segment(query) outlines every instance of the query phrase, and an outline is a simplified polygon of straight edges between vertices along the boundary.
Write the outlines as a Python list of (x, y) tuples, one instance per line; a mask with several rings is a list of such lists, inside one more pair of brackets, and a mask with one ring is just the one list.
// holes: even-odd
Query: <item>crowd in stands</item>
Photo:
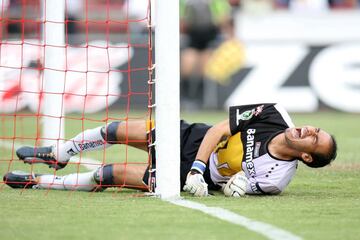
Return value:
[(271, 2), (273, 2), (275, 8), (291, 8), (292, 5), (297, 6), (295, 5), (302, 6), (307, 6), (311, 7), (311, 5), (316, 6), (320, 5), (324, 7), (325, 8), (336, 10), (337, 9), (350, 9), (359, 8), (360, 6), (360, 1), (358, 0), (306, 0), (295, 0), (297, 1), (291, 0), (275, 0)]
[[(149, 0), (65, 0), (66, 6), (66, 20), (69, 25), (69, 33), (76, 32), (76, 28), (83, 28), (83, 23), (85, 18), (95, 20), (121, 20), (127, 18), (143, 18), (147, 11), (141, 6), (146, 6)], [(225, 2), (231, 9), (229, 13), (240, 10), (244, 11), (261, 8), (271, 10), (308, 10), (320, 8), (333, 10), (356, 9), (360, 9), (360, 0), (199, 0), (194, 3), (199, 6), (204, 3), (222, 6)], [(16, 20), (23, 18), (30, 20), (38, 20), (41, 12), (41, 4), (42, 0), (0, 0), (0, 17), (2, 21), (2, 27), (7, 26), (11, 32), (19, 29), (21, 22)], [(180, 5), (194, 4), (192, 0), (180, 0)], [(6, 18), (8, 22), (4, 24)], [(29, 28), (29, 31), (33, 30)]]
[[(313, 10), (330, 11), (360, 9), (360, 0), (180, 0), (181, 59), (181, 95), (184, 107), (193, 108), (203, 107), (204, 97), (204, 80), (209, 78), (206, 74), (206, 68), (215, 77), (217, 69), (212, 68), (208, 63), (215, 49), (219, 49), (225, 41), (224, 49), (229, 48), (234, 50), (236, 54), (241, 55), (241, 43), (234, 41), (234, 14), (245, 12), (284, 11), (309, 11)], [(80, 33), (93, 34), (108, 34), (126, 33), (130, 29), (125, 23), (127, 19), (140, 20), (147, 17), (147, 9), (144, 8), (150, 0), (66, 0), (66, 30), (68, 34)], [(1, 23), (3, 40), (5, 37), (4, 32), (9, 33), (28, 34), (39, 33), (41, 23), (41, 0), (0, 0)], [(131, 30), (138, 33), (145, 32), (147, 27), (146, 21), (142, 21), (142, 24), (135, 24)], [(223, 67), (230, 74), (241, 66), (240, 60), (239, 64), (229, 64)], [(216, 81), (229, 75), (221, 73)], [(225, 54), (221, 51), (216, 56), (222, 56)]]

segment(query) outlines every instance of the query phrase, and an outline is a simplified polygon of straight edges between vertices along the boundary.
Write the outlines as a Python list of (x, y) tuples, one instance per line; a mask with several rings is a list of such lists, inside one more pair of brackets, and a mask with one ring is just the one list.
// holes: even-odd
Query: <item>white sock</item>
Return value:
[(107, 143), (104, 139), (101, 134), (101, 127), (97, 127), (99, 128), (89, 129), (84, 131), (73, 138), (69, 140), (64, 143), (61, 143), (53, 148), (53, 152), (54, 152), (58, 161), (62, 162), (66, 162), (73, 156), (81, 152), (85, 152), (90, 151), (104, 149), (112, 145), (112, 144)]
[(97, 185), (96, 181), (94, 179), (93, 174), (94, 176), (94, 171), (90, 172), (82, 173), (76, 173), (63, 176), (49, 175), (43, 175), (39, 177), (39, 183), (37, 184), (37, 188), (42, 189), (65, 190), (89, 191), (91, 191), (95, 189)]

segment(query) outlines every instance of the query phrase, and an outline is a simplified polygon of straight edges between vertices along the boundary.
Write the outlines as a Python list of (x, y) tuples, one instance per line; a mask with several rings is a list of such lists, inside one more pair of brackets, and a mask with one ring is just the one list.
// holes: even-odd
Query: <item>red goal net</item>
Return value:
[[(29, 172), (61, 175), (89, 171), (109, 163), (128, 165), (150, 163), (150, 153), (137, 151), (125, 145), (135, 140), (127, 138), (124, 144), (94, 152), (80, 153), (72, 159), (62, 173), (48, 168), (43, 164), (23, 164), (16, 155), (16, 150), (24, 145), (36, 148), (50, 142), (58, 143), (66, 141), (83, 131), (108, 124), (114, 121), (151, 120), (152, 108), (152, 36), (150, 0), (56, 0), (64, 3), (63, 21), (51, 20), (51, 13), (46, 11), (53, 0), (0, 0), (1, 29), (0, 34), (0, 170), (1, 176), (11, 171), (18, 170)], [(54, 28), (63, 29), (63, 44), (57, 45), (48, 40), (59, 36), (47, 36), (45, 24), (53, 24)], [(44, 76), (46, 71), (57, 74), (56, 79), (60, 79), (61, 83), (55, 90), (53, 86), (48, 87)], [(49, 96), (56, 96), (62, 100), (54, 103), (48, 103)], [(50, 56), (46, 54), (47, 49), (57, 50), (59, 54)], [(47, 122), (45, 118), (58, 120), (59, 126)], [(0, 185), (1, 190), (7, 189), (5, 184), (6, 180), (1, 178)], [(46, 135), (49, 128), (57, 129), (54, 135)], [(54, 63), (60, 62), (60, 67), (45, 63), (50, 60)], [(62, 114), (51, 114), (51, 109), (55, 109)], [(125, 181), (120, 187), (128, 187)], [(45, 109), (50, 105), (50, 112)], [(85, 144), (88, 139), (81, 139)], [(146, 143), (151, 141), (147, 138)]]

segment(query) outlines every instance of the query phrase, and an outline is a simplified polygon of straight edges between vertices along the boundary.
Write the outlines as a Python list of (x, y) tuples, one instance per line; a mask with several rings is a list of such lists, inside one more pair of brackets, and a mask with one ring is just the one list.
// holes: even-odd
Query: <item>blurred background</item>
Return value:
[[(195, 1), (187, 0), (188, 15), (182, 13), (182, 87), (182, 105), (184, 109), (213, 108), (223, 108), (228, 106), (256, 102), (280, 102), (291, 112), (313, 112), (323, 109), (333, 109), (350, 112), (360, 112), (360, 67), (360, 27), (359, 1), (353, 0), (348, 1), (306, 0), (265, 0)], [(211, 19), (212, 24), (206, 23), (197, 27), (203, 21), (190, 16), (204, 16), (206, 11), (204, 5), (210, 5)], [(201, 10), (205, 13), (195, 13)]]
[[(234, 105), (258, 102), (280, 102), (291, 112), (313, 112), (324, 109), (333, 109), (346, 112), (360, 112), (360, 0), (180, 0), (181, 62), (181, 106), (184, 111), (196, 111), (200, 109), (221, 110), (230, 105)], [(128, 96), (123, 100), (122, 95), (131, 92), (147, 93), (148, 36), (149, 32), (147, 21), (148, 0), (67, 0), (65, 17), (66, 45), (71, 46), (97, 45), (105, 46), (125, 43), (134, 50), (123, 58), (113, 58), (120, 75), (114, 77), (114, 87), (121, 92), (115, 100), (111, 101), (112, 107), (120, 109), (129, 104)], [(27, 67), (42, 69), (36, 50), (24, 57), (19, 50), (9, 49), (12, 41), (30, 42), (41, 38), (41, 0), (1, 0), (1, 36), (2, 46), (0, 79), (1, 111), (12, 111), (12, 107), (7, 108), (12, 97), (18, 97), (19, 81), (15, 76), (20, 69), (4, 68), (5, 61), (14, 61), (22, 58), (22, 64), (27, 65), (20, 71), (26, 71)], [(131, 106), (140, 108), (148, 104), (147, 94), (140, 94), (131, 99)], [(126, 72), (130, 62), (133, 69), (141, 69), (138, 71)], [(37, 74), (21, 72), (36, 78)], [(31, 103), (26, 103), (23, 108), (31, 108)], [(92, 111), (101, 110), (102, 106), (94, 107)], [(132, 80), (131, 85), (127, 80), (130, 76)], [(82, 110), (73, 108), (74, 112)], [(10, 52), (14, 54), (4, 54)]]
[[(248, 217), (272, 224), (307, 239), (358, 239), (360, 215), (359, 115), (360, 111), (360, 3), (356, 0), (180, 0), (180, 25), (181, 37), (181, 97), (182, 117), (191, 122), (204, 122), (214, 124), (226, 118), (227, 106), (258, 102), (281, 102), (290, 112), (295, 124), (320, 126), (335, 135), (339, 144), (339, 153), (336, 161), (328, 168), (313, 170), (300, 164), (296, 178), (285, 193), (279, 196), (259, 198), (251, 197), (238, 200), (225, 199), (219, 194), (203, 200), (195, 200), (210, 206), (222, 207)], [(67, 140), (85, 129), (97, 127), (109, 122), (151, 118), (152, 84), (148, 84), (153, 76), (151, 68), (153, 54), (150, 50), (153, 44), (149, 37), (155, 34), (156, 22), (150, 20), (148, 0), (66, 0), (65, 20), (51, 23), (65, 25), (65, 46), (45, 46), (42, 35), (44, 22), (42, 4), (61, 0), (0, 0), (0, 177), (9, 171), (18, 170), (55, 174), (53, 170), (42, 164), (27, 165), (18, 160), (15, 152), (21, 145), (38, 146), (50, 138), (42, 127), (47, 125), (56, 132), (55, 140)], [(144, 198), (124, 189), (89, 195), (81, 192), (15, 191), (5, 186), (4, 180), (0, 180), (0, 203), (2, 216), (0, 220), (0, 239), (67, 239), (125, 239), (181, 239), (190, 234), (190, 239), (264, 239), (264, 237), (241, 227), (206, 217), (196, 211), (186, 211), (154, 198)], [(44, 95), (43, 72), (51, 69), (44, 64), (44, 47), (63, 49), (66, 69), (60, 71), (65, 76), (62, 107), (66, 113), (55, 117), (42, 111)], [(91, 159), (99, 160), (99, 164), (112, 163), (138, 163), (149, 160), (148, 153), (121, 146), (82, 155), (58, 174), (89, 171), (78, 162), (84, 163)], [(44, 119), (50, 117), (65, 121), (65, 137), (56, 130), (57, 124), (46, 124)], [(197, 227), (200, 221), (204, 227)], [(99, 213), (107, 217), (101, 219)]]

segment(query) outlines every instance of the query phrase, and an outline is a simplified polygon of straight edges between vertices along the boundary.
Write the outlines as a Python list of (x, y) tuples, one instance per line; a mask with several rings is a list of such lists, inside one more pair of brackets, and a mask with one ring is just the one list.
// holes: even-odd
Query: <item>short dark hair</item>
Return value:
[(311, 162), (307, 162), (303, 161), (308, 167), (314, 168), (318, 168), (323, 167), (329, 164), (333, 161), (334, 161), (337, 155), (337, 143), (334, 136), (332, 134), (331, 136), (332, 142), (332, 146), (328, 154), (312, 153), (311, 156), (312, 156), (312, 160)]

